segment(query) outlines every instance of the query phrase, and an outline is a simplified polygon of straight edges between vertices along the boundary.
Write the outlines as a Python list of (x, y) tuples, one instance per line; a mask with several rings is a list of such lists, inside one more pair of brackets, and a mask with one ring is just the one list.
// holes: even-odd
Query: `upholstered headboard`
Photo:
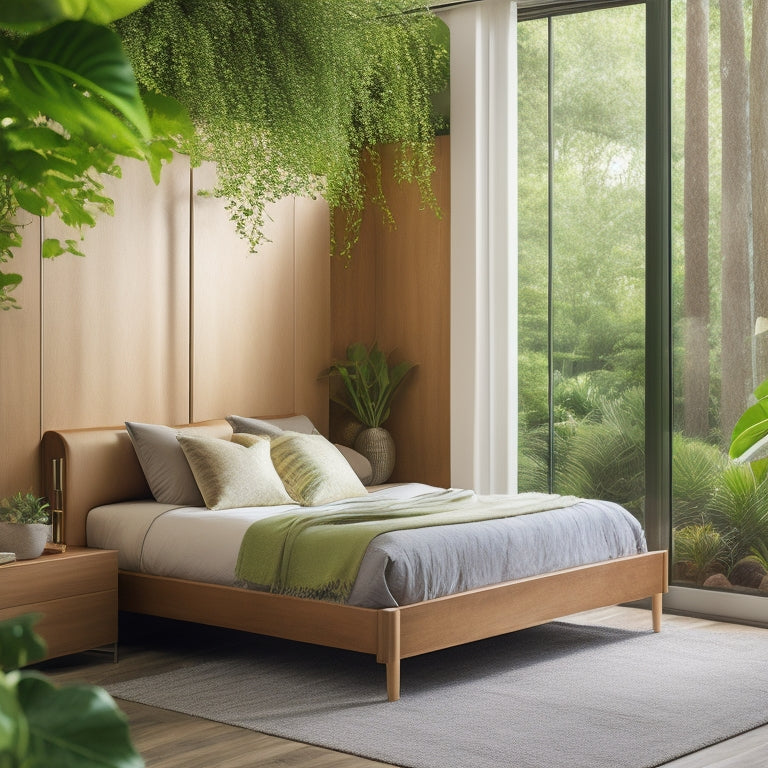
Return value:
[[(127, 431), (124, 427), (99, 428), (53, 431), (46, 432), (41, 440), (43, 491), (53, 507), (57, 495), (54, 484), (54, 460), (61, 460), (61, 497), (63, 513), (63, 540), (67, 545), (82, 546), (86, 544), (86, 518), (89, 510), (99, 505), (152, 497)], [(202, 428), (213, 437), (230, 437), (233, 429), (225, 420), (211, 420), (193, 425)]]

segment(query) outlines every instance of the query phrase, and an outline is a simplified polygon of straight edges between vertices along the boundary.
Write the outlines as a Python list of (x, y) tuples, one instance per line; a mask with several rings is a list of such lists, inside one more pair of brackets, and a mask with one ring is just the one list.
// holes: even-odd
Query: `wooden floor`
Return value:
[[(129, 718), (133, 741), (149, 768), (187, 768), (192, 765), (210, 768), (374, 768), (385, 764), (144, 705), (120, 701), (120, 706)], [(135, 622), (121, 622), (120, 662), (111, 664), (111, 656), (89, 653), (51, 661), (37, 667), (59, 682), (83, 682), (100, 685), (162, 671), (184, 664), (185, 650), (214, 649), (222, 643), (242, 641), (238, 634), (216, 629), (151, 620)], [(666, 764), (674, 768), (766, 768), (768, 764), (768, 725)], [(650, 627), (650, 612), (635, 608), (616, 607), (579, 614), (569, 619), (581, 623), (593, 623), (632, 629)], [(762, 632), (768, 643), (768, 630), (665, 614), (664, 621), (684, 629), (704, 628), (724, 632)], [(260, 637), (259, 642), (280, 642)]]

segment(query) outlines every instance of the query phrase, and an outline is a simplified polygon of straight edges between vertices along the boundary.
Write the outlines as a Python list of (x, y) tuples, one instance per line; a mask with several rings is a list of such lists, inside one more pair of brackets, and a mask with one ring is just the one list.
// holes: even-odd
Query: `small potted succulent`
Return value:
[(41, 555), (51, 533), (50, 506), (44, 497), (38, 497), (31, 493), (18, 492), (13, 496), (0, 500), (0, 551), (15, 553), (17, 560), (36, 558)]

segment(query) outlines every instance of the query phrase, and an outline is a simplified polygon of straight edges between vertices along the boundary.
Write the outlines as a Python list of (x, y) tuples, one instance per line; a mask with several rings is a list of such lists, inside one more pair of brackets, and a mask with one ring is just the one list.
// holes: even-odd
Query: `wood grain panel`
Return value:
[(21, 491), (34, 490), (39, 493), (40, 483), (38, 449), (41, 432), (40, 423), (40, 231), (39, 218), (21, 211), (20, 219), (25, 225), (23, 232), (23, 244), (15, 253), (13, 261), (3, 266), (5, 272), (16, 272), (22, 275), (23, 281), (13, 294), (22, 309), (0, 312), (0, 349), (2, 353), (3, 380), (0, 389), (0, 498)]
[(0, 621), (28, 613), (41, 613), (41, 619), (35, 626), (35, 631), (45, 640), (47, 648), (47, 658), (88, 650), (117, 642), (118, 625), (117, 620), (117, 590), (77, 595), (57, 600), (43, 601), (22, 606), (0, 610)]
[[(355, 342), (371, 343), (376, 340), (376, 274), (379, 220), (370, 208), (364, 212), (358, 241), (352, 250), (350, 259), (333, 254), (331, 261), (331, 354), (334, 359), (344, 359), (346, 349), (349, 344)], [(341, 238), (340, 216), (333, 221), (337, 231), (337, 241)], [(366, 168), (367, 174), (371, 173), (370, 168)]]
[(2, 566), (2, 606), (9, 608), (41, 601), (41, 595), (48, 601), (56, 600), (86, 593), (98, 592), (117, 589), (117, 552), (108, 550), (101, 551), (70, 546), (65, 553), (45, 554), (33, 560), (10, 563)]
[[(396, 223), (394, 230), (385, 223), (378, 209), (369, 206), (364, 215), (360, 238), (348, 265), (336, 260), (332, 267), (331, 307), (333, 356), (342, 357), (349, 341), (378, 342), (383, 351), (392, 352), (393, 363), (408, 358), (419, 365), (398, 395), (386, 426), (395, 438), (397, 458), (392, 481), (418, 481), (444, 486), (450, 485), (450, 193), (449, 136), (436, 139), (433, 185), (442, 214), (440, 219), (431, 211), (423, 209), (416, 184), (396, 184), (393, 171), (396, 149), (394, 145), (382, 146), (382, 184)], [(364, 168), (369, 184), (373, 182), (373, 169), (367, 163)]]
[[(137, 161), (123, 160), (123, 179), (105, 179), (106, 191), (116, 199), (115, 217), (100, 215), (95, 229), (87, 231), (81, 248), (88, 256), (84, 259), (66, 255), (43, 265), (43, 429), (72, 428), (122, 423), (125, 419), (169, 423), (188, 421), (189, 290), (189, 169), (185, 157), (177, 157), (164, 171), (160, 186), (153, 185), (148, 169)], [(44, 221), (45, 237), (73, 237), (73, 233), (56, 219)]]
[(255, 254), (249, 253), (248, 243), (238, 236), (221, 199), (198, 196), (197, 190), (213, 188), (215, 181), (214, 167), (207, 165), (193, 171), (193, 246), (194, 282), (192, 405), (191, 422), (220, 417), (233, 413), (248, 416), (293, 413), (295, 388), (294, 341), (295, 335), (293, 198), (284, 199), (269, 207), (265, 235), (268, 239)]
[(389, 171), (383, 180), (385, 192), (397, 224), (396, 229), (382, 228), (376, 281), (377, 337), (382, 348), (393, 351), (392, 360), (397, 363), (404, 358), (418, 363), (418, 367), (397, 396), (387, 425), (395, 440), (397, 455), (392, 481), (419, 481), (441, 486), (450, 485), (450, 193), (449, 136), (437, 137), (433, 186), (442, 215), (439, 219), (431, 210), (422, 210), (417, 185), (397, 184), (391, 171), (395, 161), (395, 146), (382, 147), (383, 165)]
[(328, 435), (328, 379), (318, 379), (318, 374), (329, 365), (331, 351), (330, 328), (330, 229), (328, 205), (325, 201), (296, 197), (294, 214), (295, 272), (295, 395), (294, 412), (307, 414), (322, 433)]
[(640, 599), (667, 591), (667, 551), (657, 551), (574, 568), (465, 592), (457, 595), (401, 608), (401, 654), (403, 658), (529, 627), (581, 611)]
[(209, 624), (306, 642), (313, 642), (366, 653), (376, 653), (378, 637), (378, 618), (376, 610), (323, 601), (307, 600), (240, 588), (191, 582), (177, 579), (120, 571), (119, 576), (119, 609), (181, 620)]

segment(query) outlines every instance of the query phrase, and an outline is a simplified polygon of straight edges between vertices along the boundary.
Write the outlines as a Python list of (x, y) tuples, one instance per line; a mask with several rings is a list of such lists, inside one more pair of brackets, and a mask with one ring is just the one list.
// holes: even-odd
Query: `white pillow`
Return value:
[(271, 458), (277, 472), (290, 496), (302, 506), (313, 506), (325, 504), (341, 499), (368, 495), (367, 491), (347, 461), (335, 446), (321, 435), (312, 435), (287, 432), (271, 440)]
[(294, 503), (285, 489), (271, 461), (269, 439), (255, 436), (243, 436), (246, 440), (231, 441), (213, 438), (179, 435), (177, 439), (185, 455), (207, 507), (218, 510), (245, 507), (273, 506)]

